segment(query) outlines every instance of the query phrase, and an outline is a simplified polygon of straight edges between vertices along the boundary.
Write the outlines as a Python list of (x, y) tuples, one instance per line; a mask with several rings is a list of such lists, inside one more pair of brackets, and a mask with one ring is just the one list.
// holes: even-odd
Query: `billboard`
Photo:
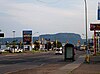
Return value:
[(90, 24), (90, 29), (91, 31), (96, 30), (100, 30), (100, 23), (96, 24)]
[(23, 41), (25, 45), (30, 45), (32, 42), (32, 30), (24, 30), (23, 33)]
[(98, 20), (100, 20), (100, 1), (98, 4)]
[(4, 33), (0, 33), (0, 37), (4, 37)]

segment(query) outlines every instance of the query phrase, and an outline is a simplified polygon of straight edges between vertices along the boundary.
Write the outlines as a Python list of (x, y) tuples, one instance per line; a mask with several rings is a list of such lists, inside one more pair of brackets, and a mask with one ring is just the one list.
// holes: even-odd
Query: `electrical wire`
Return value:
[(57, 0), (52, 2), (48, 2), (41, 0), (36, 0), (39, 2), (47, 4), (54, 4), (59, 2), (63, 0)]

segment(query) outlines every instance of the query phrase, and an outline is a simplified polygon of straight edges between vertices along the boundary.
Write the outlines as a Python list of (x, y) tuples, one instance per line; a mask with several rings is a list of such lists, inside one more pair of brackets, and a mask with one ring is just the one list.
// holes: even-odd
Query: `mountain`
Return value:
[(77, 44), (77, 43), (79, 40), (82, 44), (83, 42), (83, 41), (80, 35), (79, 34), (71, 33), (59, 33), (57, 34), (50, 34), (40, 35), (40, 39), (44, 38), (45, 39), (51, 39), (49, 40), (53, 41), (57, 40), (63, 43), (66, 43), (67, 41), (72, 44)]
[[(66, 43), (68, 40), (68, 42), (73, 44), (77, 44), (77, 43), (79, 40), (82, 44), (83, 42), (83, 41), (80, 35), (79, 34), (71, 33), (58, 33), (56, 34), (47, 34), (41, 35), (38, 37), (33, 37), (33, 42), (39, 39), (42, 40), (42, 38), (53, 41), (57, 40), (63, 43)], [(0, 42), (6, 43), (8, 41), (9, 42), (13, 42), (11, 41), (16, 40), (18, 42), (24, 39), (21, 37), (15, 37), (17, 38), (12, 39), (14, 38), (4, 38), (0, 40)]]

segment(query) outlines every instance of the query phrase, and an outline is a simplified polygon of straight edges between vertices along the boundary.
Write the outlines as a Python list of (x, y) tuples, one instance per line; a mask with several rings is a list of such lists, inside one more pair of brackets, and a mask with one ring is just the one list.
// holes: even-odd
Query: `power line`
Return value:
[(61, 0), (52, 1), (50, 2), (51, 1), (47, 2), (42, 0), (36, 0), (39, 2), (47, 4), (54, 4), (59, 2), (63, 0)]

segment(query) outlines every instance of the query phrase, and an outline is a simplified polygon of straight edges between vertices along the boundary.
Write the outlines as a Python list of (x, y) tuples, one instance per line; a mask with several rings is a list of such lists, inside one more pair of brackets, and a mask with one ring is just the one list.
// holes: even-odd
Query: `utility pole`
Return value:
[(85, 20), (86, 32), (86, 51), (88, 47), (88, 41), (87, 30), (87, 2), (88, 1), (84, 0), (85, 4)]
[(85, 59), (88, 64), (90, 61), (90, 50), (87, 49), (89, 49), (88, 42), (87, 29), (87, 2), (88, 1), (84, 0), (85, 4), (85, 19), (86, 31), (86, 55)]

